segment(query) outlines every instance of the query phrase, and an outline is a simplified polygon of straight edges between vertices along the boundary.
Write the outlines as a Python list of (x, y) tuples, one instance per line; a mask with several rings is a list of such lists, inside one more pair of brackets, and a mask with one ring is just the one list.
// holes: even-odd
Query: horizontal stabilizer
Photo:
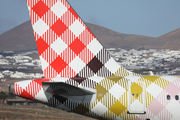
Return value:
[(88, 88), (83, 88), (77, 87), (61, 82), (42, 82), (43, 86), (43, 90), (47, 93), (50, 93), (54, 95), (52, 96), (60, 96), (73, 101), (81, 103), (95, 101), (96, 99), (96, 89)]
[(88, 87), (88, 90), (84, 88), (85, 89), (77, 87), (61, 82), (42, 82), (44, 91), (48, 93), (52, 93), (56, 95), (64, 95), (75, 96), (90, 95), (95, 94), (96, 92), (96, 90), (94, 89), (89, 89)]

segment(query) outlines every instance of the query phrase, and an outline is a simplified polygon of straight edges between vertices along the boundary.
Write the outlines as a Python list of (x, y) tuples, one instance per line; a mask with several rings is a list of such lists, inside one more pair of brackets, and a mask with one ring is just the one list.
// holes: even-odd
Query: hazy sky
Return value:
[[(176, 29), (180, 27), (180, 0), (68, 0), (68, 1), (83, 20), (83, 21), (99, 25), (113, 30), (119, 32), (129, 34), (135, 34), (148, 36), (157, 37)], [(26, 21), (30, 19), (26, 4), (26, 0), (0, 0), (0, 34)]]

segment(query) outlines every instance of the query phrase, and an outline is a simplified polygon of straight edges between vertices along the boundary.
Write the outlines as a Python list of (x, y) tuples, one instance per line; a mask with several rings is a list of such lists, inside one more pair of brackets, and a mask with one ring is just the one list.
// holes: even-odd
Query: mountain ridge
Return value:
[[(129, 34), (119, 33), (117, 32), (101, 26), (95, 25), (90, 23), (86, 23), (86, 24), (92, 32), (95, 35), (105, 48), (113, 48), (132, 49), (175, 49), (175, 50), (179, 49), (180, 41), (180, 28), (175, 30), (156, 38), (147, 36)], [(35, 49), (37, 48), (30, 20), (29, 20), (14, 28), (0, 35), (0, 43), (1, 41), (0, 47), (0, 51), (25, 51)]]
[(179, 28), (175, 30), (174, 30), (163, 35), (153, 39), (150, 41), (148, 41), (145, 43), (140, 44), (145, 47), (147, 49), (153, 48), (152, 47), (152, 45), (154, 49), (168, 49), (175, 50), (179, 50), (180, 44), (180, 28)]

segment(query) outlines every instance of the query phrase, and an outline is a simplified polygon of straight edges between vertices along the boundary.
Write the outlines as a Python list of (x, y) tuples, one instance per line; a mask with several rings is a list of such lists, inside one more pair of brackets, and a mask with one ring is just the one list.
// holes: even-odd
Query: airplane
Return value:
[(117, 63), (101, 44), (70, 5), (66, 0), (26, 0), (37, 46), (39, 55), (41, 61), (43, 73), (45, 78), (41, 78), (37, 79), (20, 81), (14, 83), (9, 86), (9, 93), (28, 99), (37, 101), (52, 107), (76, 113), (98, 119), (127, 120), (178, 120), (180, 117), (179, 110), (180, 112), (180, 99), (179, 101), (180, 87), (179, 76), (155, 76), (157, 75), (144, 76), (128, 71)]

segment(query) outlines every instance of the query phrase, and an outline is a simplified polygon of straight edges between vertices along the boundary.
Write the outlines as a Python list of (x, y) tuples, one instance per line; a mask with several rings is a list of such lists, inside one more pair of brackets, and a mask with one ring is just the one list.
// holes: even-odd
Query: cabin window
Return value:
[(167, 100), (170, 100), (170, 95), (167, 95)]
[(178, 100), (179, 100), (179, 96), (177, 95), (175, 95), (175, 99)]

